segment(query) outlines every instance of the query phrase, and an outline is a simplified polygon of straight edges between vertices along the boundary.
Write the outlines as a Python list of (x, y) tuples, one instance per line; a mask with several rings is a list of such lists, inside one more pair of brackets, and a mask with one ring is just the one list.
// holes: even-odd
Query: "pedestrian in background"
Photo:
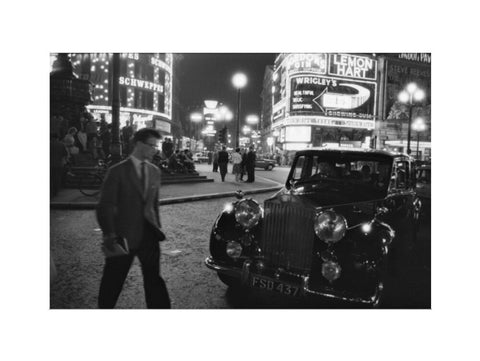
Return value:
[(255, 180), (255, 170), (256, 154), (253, 146), (250, 146), (246, 161), (246, 169), (248, 177), (246, 182), (253, 183)]
[(216, 149), (213, 154), (213, 172), (218, 172), (218, 152)]
[(218, 165), (220, 169), (220, 173), (222, 181), (223, 183), (225, 180), (225, 176), (226, 176), (229, 159), (229, 155), (227, 151), (226, 150), (226, 146), (222, 146), (222, 150), (218, 152)]
[(208, 160), (208, 165), (212, 164), (213, 155), (211, 151), (210, 150), (207, 154)]
[(110, 147), (112, 138), (111, 129), (111, 124), (107, 124), (104, 129), (100, 136), (102, 144), (103, 151), (105, 158), (109, 158), (108, 157), (110, 153)]
[(79, 152), (79, 150), (75, 145), (75, 135), (77, 134), (77, 130), (75, 127), (71, 127), (68, 131), (63, 140), (63, 142), (67, 150), (68, 154), (68, 160), (73, 164), (77, 163), (76, 162), (76, 157)]
[(108, 249), (113, 249), (120, 239), (125, 239), (128, 246), (126, 254), (116, 256), (106, 257), (104, 269), (100, 287), (98, 303), (100, 308), (114, 308), (135, 256), (139, 259), (142, 269), (146, 302), (148, 308), (170, 308), (170, 301), (167, 289), (164, 281), (160, 275), (160, 248), (159, 241), (166, 239), (161, 229), (158, 203), (160, 184), (160, 170), (150, 162), (156, 152), (158, 140), (162, 137), (156, 129), (144, 128), (134, 134), (134, 148), (130, 157), (110, 168), (103, 183), (101, 194), (97, 209), (97, 220), (102, 230), (104, 247)]
[(240, 181), (243, 181), (243, 178), (246, 172), (247, 156), (247, 151), (245, 147), (241, 152), (242, 157), (240, 177)]
[(76, 134), (76, 138), (77, 146), (79, 147), (79, 151), (82, 153), (86, 152), (87, 150), (87, 136), (84, 130), (84, 122), (81, 120), (84, 118), (81, 118), (80, 123), (80, 127)]
[(240, 153), (240, 148), (236, 148), (234, 153), (232, 155), (233, 170), (232, 172), (235, 176), (235, 181), (238, 182), (239, 182), (241, 173), (242, 161), (242, 156)]

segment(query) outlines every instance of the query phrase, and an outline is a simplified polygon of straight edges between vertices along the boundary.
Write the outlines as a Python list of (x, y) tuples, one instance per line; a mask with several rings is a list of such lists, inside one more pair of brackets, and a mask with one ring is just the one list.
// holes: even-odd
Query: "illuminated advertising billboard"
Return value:
[(375, 119), (375, 114), (377, 84), (373, 82), (358, 81), (351, 79), (343, 79), (326, 76), (312, 75), (295, 75), (291, 77), (290, 100), (290, 115), (315, 115), (329, 117), (357, 119)]
[(377, 61), (369, 57), (347, 54), (330, 54), (329, 71), (330, 75), (357, 79), (376, 80), (377, 76)]

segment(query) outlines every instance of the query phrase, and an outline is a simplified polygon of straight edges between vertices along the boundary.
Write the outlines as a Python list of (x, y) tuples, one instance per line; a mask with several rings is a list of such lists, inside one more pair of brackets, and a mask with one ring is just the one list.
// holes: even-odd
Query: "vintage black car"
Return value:
[(421, 205), (415, 193), (415, 172), (413, 158), (403, 154), (372, 150), (309, 149), (297, 152), (284, 188), (260, 205), (254, 199), (240, 199), (226, 206), (216, 220), (210, 238), (210, 255), (205, 262), (207, 267), (217, 272), (220, 279), (229, 286), (243, 288), (248, 287), (264, 289), (290, 296), (318, 296), (376, 306), (381, 298), (388, 262), (392, 252), (410, 248), (415, 239), (416, 227)]
[(256, 159), (255, 163), (255, 167), (258, 168), (263, 168), (261, 169), (272, 171), (275, 166), (275, 160), (260, 157)]

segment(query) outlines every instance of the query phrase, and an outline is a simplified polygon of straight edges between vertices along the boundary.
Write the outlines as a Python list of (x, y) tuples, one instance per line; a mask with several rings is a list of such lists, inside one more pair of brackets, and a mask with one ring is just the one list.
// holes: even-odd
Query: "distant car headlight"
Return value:
[(323, 241), (327, 243), (333, 243), (337, 242), (343, 238), (346, 232), (347, 226), (347, 222), (343, 216), (339, 215), (332, 211), (325, 211), (316, 216), (314, 224), (314, 230), (317, 236)]
[(250, 229), (258, 224), (263, 213), (263, 209), (258, 203), (251, 199), (246, 199), (238, 202), (235, 208), (235, 218), (238, 223), (247, 229)]
[(233, 241), (231, 241), (227, 243), (226, 248), (226, 252), (228, 256), (234, 259), (239, 258), (242, 252), (242, 247), (240, 243)]

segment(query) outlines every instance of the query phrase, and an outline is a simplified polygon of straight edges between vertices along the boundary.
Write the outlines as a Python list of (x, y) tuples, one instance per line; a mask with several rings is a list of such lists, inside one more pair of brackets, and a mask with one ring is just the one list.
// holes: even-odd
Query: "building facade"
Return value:
[[(123, 53), (120, 57), (120, 74), (119, 78), (120, 96), (120, 126), (125, 126), (129, 122), (138, 129), (145, 127), (155, 128), (168, 137), (172, 132), (173, 67), (173, 59), (172, 54), (164, 53)], [(111, 90), (112, 54), (106, 53), (70, 53), (74, 72), (82, 79), (89, 80), (94, 86), (93, 103), (86, 107), (97, 119), (104, 117), (107, 122), (111, 123)]]
[(381, 79), (379, 118), (376, 124), (375, 139), (376, 147), (406, 153), (410, 112), (409, 105), (399, 101), (398, 95), (412, 82), (426, 94), (422, 100), (412, 104), (412, 121), (419, 117), (423, 120), (426, 126), (421, 132), (411, 131), (411, 154), (422, 160), (431, 158), (431, 131), (432, 127), (431, 116), (431, 53), (388, 53), (378, 55)]
[(294, 151), (314, 146), (333, 145), (352, 147), (357, 146), (369, 147), (378, 115), (378, 61), (374, 56), (366, 55), (333, 53), (287, 54), (283, 53), (278, 56), (274, 64), (272, 95), (272, 121), (270, 129), (277, 147), (287, 151)]

